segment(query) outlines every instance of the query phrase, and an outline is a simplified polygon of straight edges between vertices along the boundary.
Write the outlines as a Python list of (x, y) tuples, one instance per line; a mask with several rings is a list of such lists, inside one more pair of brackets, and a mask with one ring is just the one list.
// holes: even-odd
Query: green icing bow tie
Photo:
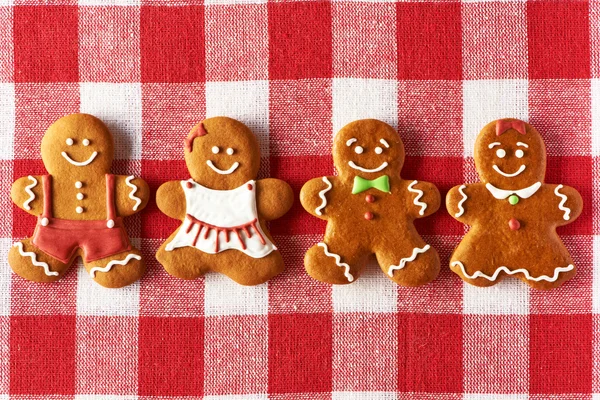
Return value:
[(355, 176), (353, 185), (352, 194), (357, 194), (367, 190), (371, 188), (374, 188), (383, 192), (389, 193), (390, 191), (389, 178), (386, 174), (373, 180), (368, 180), (363, 178), (359, 176)]

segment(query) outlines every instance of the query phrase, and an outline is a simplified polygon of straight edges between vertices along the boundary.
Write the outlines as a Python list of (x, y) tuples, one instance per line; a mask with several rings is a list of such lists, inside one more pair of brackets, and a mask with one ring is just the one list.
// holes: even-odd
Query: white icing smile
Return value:
[(73, 165), (78, 166), (86, 166), (88, 165), (94, 160), (98, 153), (95, 150), (92, 154), (86, 161), (80, 162), (71, 159), (67, 153), (63, 151), (62, 153), (61, 151), (62, 156), (70, 163)]
[(388, 166), (387, 162), (382, 163), (379, 167), (372, 169), (370, 169), (364, 168), (356, 164), (352, 161), (349, 161), (348, 164), (351, 168), (364, 172), (369, 173), (378, 172), (382, 170)]
[(515, 177), (522, 173), (526, 168), (526, 166), (525, 165), (521, 165), (519, 169), (516, 172), (512, 173), (507, 173), (501, 170), (498, 166), (494, 164), (493, 167), (494, 170), (498, 173), (506, 177)]
[(214, 165), (212, 161), (211, 160), (207, 160), (206, 162), (209, 167), (214, 171), (218, 173), (223, 175), (227, 175), (233, 173), (239, 166), (239, 162), (235, 162), (229, 169), (225, 170), (220, 169)]

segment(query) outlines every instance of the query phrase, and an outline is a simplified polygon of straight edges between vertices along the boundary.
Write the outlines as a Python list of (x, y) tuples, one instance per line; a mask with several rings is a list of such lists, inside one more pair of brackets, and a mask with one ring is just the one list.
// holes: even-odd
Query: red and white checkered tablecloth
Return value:
[[(600, 359), (600, 200), (600, 1), (466, 1), (424, 2), (211, 0), (29, 0), (0, 0), (0, 364), (0, 399), (161, 399), (170, 398), (247, 399), (600, 399)], [(149, 260), (149, 272), (141, 282), (120, 290), (107, 290), (93, 283), (81, 267), (72, 269), (66, 279), (51, 285), (32, 284), (12, 274), (4, 256), (14, 240), (32, 234), (35, 219), (10, 204), (9, 189), (16, 177), (44, 171), (38, 147), (45, 128), (62, 115), (78, 111), (94, 114), (107, 122), (117, 141), (114, 172), (141, 175), (155, 190), (163, 181), (187, 178), (182, 141), (192, 125), (208, 116), (227, 115), (247, 123), (260, 138), (263, 160), (261, 175), (286, 179), (297, 192), (306, 179), (334, 173), (330, 150), (334, 133), (347, 122), (366, 117), (381, 119), (397, 127), (408, 151), (403, 176), (435, 182), (444, 193), (453, 185), (477, 180), (472, 160), (474, 139), (483, 124), (500, 117), (517, 117), (533, 123), (544, 136), (549, 152), (547, 182), (572, 185), (581, 192), (586, 206), (579, 220), (559, 230), (579, 267), (577, 277), (553, 292), (538, 292), (513, 279), (485, 290), (466, 285), (446, 267), (449, 255), (465, 229), (442, 210), (417, 226), (442, 255), (443, 271), (434, 283), (414, 290), (396, 286), (374, 266), (353, 285), (334, 287), (311, 280), (301, 265), (305, 250), (321, 238), (325, 224), (304, 212), (299, 203), (271, 228), (286, 261), (286, 273), (261, 286), (245, 288), (215, 273), (193, 282), (170, 278), (153, 257), (158, 246), (179, 224), (160, 213), (154, 202), (126, 223), (130, 234)]]

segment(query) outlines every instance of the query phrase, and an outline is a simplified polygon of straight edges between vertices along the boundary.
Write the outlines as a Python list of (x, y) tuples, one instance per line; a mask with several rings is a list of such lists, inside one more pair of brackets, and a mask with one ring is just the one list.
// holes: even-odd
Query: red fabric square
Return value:
[(396, 59), (395, 5), (390, 3), (333, 2), (333, 72), (335, 76), (345, 77), (395, 79), (397, 70)]
[[(281, 218), (277, 220), (277, 223), (271, 224), (271, 232), (278, 235), (319, 234), (324, 234), (326, 222), (315, 217), (306, 212), (300, 203), (299, 198), (299, 192), (302, 187), (308, 180), (324, 176), (332, 175), (334, 167), (331, 154), (326, 156), (308, 156), (304, 157), (298, 156), (276, 157), (270, 157), (270, 172), (272, 177), (284, 180), (291, 186), (295, 193), (293, 206), (289, 212)], [(297, 168), (300, 164), (304, 168)]]
[(194, 395), (203, 395), (204, 353), (204, 322), (202, 318), (139, 317), (139, 395), (175, 396)]
[(331, 382), (332, 372), (332, 314), (281, 314), (269, 315), (269, 393), (325, 392), (332, 390)]
[(461, 6), (460, 2), (452, 3), (417, 2), (411, 3), (398, 2), (397, 8), (398, 79), (405, 79), (456, 80), (461, 79), (462, 73)]
[(406, 157), (405, 163), (402, 173), (403, 179), (410, 180), (420, 180), (434, 183), (437, 187), (441, 194), (441, 202), (440, 209), (434, 214), (428, 217), (415, 220), (415, 225), (420, 234), (431, 235), (460, 235), (464, 233), (464, 229), (463, 224), (453, 219), (445, 209), (445, 197), (448, 190), (455, 185), (464, 181), (463, 174), (463, 157)]
[(15, 82), (73, 82), (78, 80), (78, 8), (74, 6), (14, 6), (14, 46)]
[(301, 2), (268, 3), (269, 31), (269, 48), (270, 54), (269, 73), (270, 79), (294, 79), (331, 77), (332, 49), (331, 3), (320, 1)]
[(141, 231), (144, 238), (150, 238), (165, 239), (178, 228), (182, 222), (171, 218), (161, 212), (158, 208), (155, 201), (156, 191), (164, 182), (175, 180), (185, 180), (190, 178), (189, 173), (183, 160), (171, 161), (143, 160), (142, 165), (141, 174), (149, 185), (151, 192), (150, 201), (144, 212), (141, 216), (142, 220), (142, 227)]
[(76, 322), (75, 316), (52, 315), (20, 316), (13, 315), (10, 319), (10, 359), (11, 363), (10, 378), (10, 394), (62, 394), (66, 395), (75, 393), (75, 344)]
[(247, 80), (259, 80), (268, 79), (268, 69), (269, 55), (267, 6), (263, 4), (228, 4), (226, 5), (214, 5), (206, 8), (206, 56), (207, 60), (206, 71), (207, 80), (216, 81)]
[(81, 80), (96, 82), (138, 82), (140, 78), (140, 9), (136, 7), (81, 7), (79, 15), (80, 56)]
[(592, 386), (592, 316), (589, 314), (575, 315), (530, 315), (530, 355), (529, 359), (530, 393), (547, 394), (580, 393), (590, 393)]
[(331, 154), (332, 138), (332, 88), (330, 79), (312, 79), (308, 80), (281, 80), (271, 81), (269, 85), (269, 140), (271, 156), (300, 156), (323, 155)]
[[(0, 40), (0, 82), (10, 82), (14, 80), (14, 40)], [(0, 37), (5, 38), (13, 38), (13, 11), (12, 7), (0, 6)]]
[(588, 2), (535, 1), (527, 3), (527, 23), (529, 54), (529, 75), (530, 79), (573, 78), (590, 78), (590, 50), (589, 9)]
[(398, 376), (399, 391), (407, 392), (456, 393), (463, 391), (462, 320), (462, 315), (456, 314), (414, 314), (398, 314), (398, 371), (402, 371)]
[(143, 82), (186, 82), (203, 81), (205, 77), (204, 19), (204, 6), (176, 6), (170, 7), (142, 6), (141, 11), (140, 31), (141, 43), (141, 74)]
[(268, 318), (264, 316), (228, 316), (226, 317), (207, 317), (205, 325), (205, 349), (206, 353), (205, 374), (205, 391), (207, 395), (222, 395), (266, 393), (268, 382)]
[(111, 395), (137, 394), (137, 351), (138, 329), (137, 317), (102, 317), (78, 316), (77, 321), (77, 366), (76, 393), (91, 393)]
[(57, 282), (50, 284), (33, 283), (15, 274), (11, 274), (11, 314), (16, 315), (44, 316), (51, 315), (72, 315), (76, 314), (77, 271), (80, 266), (74, 263), (66, 274)]

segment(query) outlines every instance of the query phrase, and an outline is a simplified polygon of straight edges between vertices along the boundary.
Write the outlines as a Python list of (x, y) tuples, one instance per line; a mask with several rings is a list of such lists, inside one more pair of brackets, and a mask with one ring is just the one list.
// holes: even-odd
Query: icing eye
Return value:
[(374, 150), (376, 154), (381, 154), (383, 151), (384, 150), (380, 147), (376, 147)]
[(234, 153), (234, 149), (230, 148), (227, 148), (226, 153), (229, 155), (233, 155)]
[(364, 151), (363, 147), (359, 146), (356, 146), (355, 148), (355, 152), (358, 154), (362, 154)]
[(515, 156), (518, 158), (522, 158), (524, 155), (524, 151), (520, 149), (518, 149), (517, 151), (516, 149)]
[(215, 154), (219, 153), (220, 149), (218, 148), (220, 147), (214, 146), (212, 148), (212, 153)]
[(68, 138), (67, 140), (66, 138), (66, 143), (68, 146), (72, 146), (74, 144), (74, 140), (72, 138)]
[(504, 158), (506, 155), (506, 151), (503, 149), (498, 149), (496, 152), (497, 157), (502, 158)]
[(89, 146), (90, 142), (88, 139), (84, 139), (82, 142), (83, 145), (85, 146)]

